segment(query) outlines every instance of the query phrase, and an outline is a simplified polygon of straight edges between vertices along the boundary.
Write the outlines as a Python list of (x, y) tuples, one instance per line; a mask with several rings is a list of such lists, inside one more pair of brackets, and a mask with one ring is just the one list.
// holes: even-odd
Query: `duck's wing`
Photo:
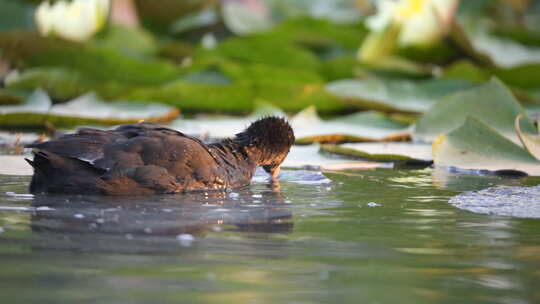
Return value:
[(76, 133), (64, 135), (55, 139), (46, 142), (27, 145), (27, 147), (54, 153), (61, 156), (83, 160), (91, 164), (96, 160), (102, 158), (103, 156), (104, 147), (116, 141), (126, 139), (123, 135), (113, 131), (108, 131), (90, 128), (81, 128)]

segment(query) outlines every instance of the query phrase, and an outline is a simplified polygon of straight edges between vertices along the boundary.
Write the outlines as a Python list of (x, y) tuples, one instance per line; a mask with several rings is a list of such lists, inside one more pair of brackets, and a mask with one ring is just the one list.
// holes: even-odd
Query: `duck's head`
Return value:
[(279, 167), (286, 157), (291, 147), (295, 140), (294, 133), (290, 125), (285, 119), (278, 117), (270, 116), (258, 120), (254, 122), (246, 129), (243, 132), (236, 134), (235, 141), (241, 146), (245, 148), (251, 158), (255, 160), (259, 166), (263, 166), (264, 170), (270, 174), (274, 180), (278, 176), (280, 171)]

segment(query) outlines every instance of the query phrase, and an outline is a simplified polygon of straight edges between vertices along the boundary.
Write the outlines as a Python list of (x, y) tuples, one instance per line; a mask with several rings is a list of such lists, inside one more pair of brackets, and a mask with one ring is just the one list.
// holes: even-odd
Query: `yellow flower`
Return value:
[(55, 35), (70, 40), (79, 41), (83, 41), (88, 39), (97, 32), (105, 25), (110, 6), (110, 0), (76, 0), (69, 2), (62, 0), (51, 4), (47, 1), (41, 3), (35, 13), (35, 18), (38, 29), (42, 35)]

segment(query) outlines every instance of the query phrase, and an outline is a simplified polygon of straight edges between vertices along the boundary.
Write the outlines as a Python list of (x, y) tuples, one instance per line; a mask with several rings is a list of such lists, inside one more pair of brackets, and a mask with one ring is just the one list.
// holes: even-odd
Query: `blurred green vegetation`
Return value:
[[(203, 0), (183, 1), (161, 0), (152, 2), (130, 1), (137, 10), (121, 12), (133, 17), (136, 25), (127, 23), (118, 17), (115, 4), (107, 26), (87, 41), (75, 42), (52, 36), (42, 36), (37, 30), (33, 16), (39, 1), (0, 0), (0, 46), (1, 105), (24, 104), (35, 90), (44, 89), (56, 104), (62, 104), (92, 91), (105, 101), (117, 100), (167, 104), (185, 113), (218, 113), (241, 114), (251, 113), (258, 102), (271, 104), (289, 113), (295, 113), (312, 106), (324, 117), (333, 116), (367, 110), (376, 110), (387, 114), (373, 113), (409, 124), (425, 117), (440, 100), (459, 100), (459, 96), (498, 77), (503, 91), (508, 90), (524, 108), (519, 113), (535, 114), (540, 105), (540, 2), (524, 0), (461, 1), (455, 14), (448, 12), (449, 22), (439, 25), (445, 28), (430, 45), (406, 45), (396, 40), (399, 33), (381, 33), (383, 40), (377, 41), (377, 33), (366, 20), (378, 10), (368, 1), (316, 1), (308, 5), (303, 1), (255, 0)], [(365, 141), (365, 134), (310, 135), (307, 141)], [(475, 111), (444, 112), (448, 119), (463, 122), (467, 116), (474, 116)], [(451, 131), (436, 125), (423, 130), (434, 137)], [(6, 125), (8, 113), (13, 126), (14, 114), (0, 108), (0, 126)], [(362, 54), (364, 45), (375, 42), (368, 61)], [(479, 96), (481, 103), (491, 104), (486, 96)], [(68, 124), (85, 123), (81, 116)], [(100, 123), (113, 123), (119, 120), (109, 119)], [(401, 0), (398, 4), (409, 5), (408, 0)], [(29, 114), (19, 119), (31, 121)]]

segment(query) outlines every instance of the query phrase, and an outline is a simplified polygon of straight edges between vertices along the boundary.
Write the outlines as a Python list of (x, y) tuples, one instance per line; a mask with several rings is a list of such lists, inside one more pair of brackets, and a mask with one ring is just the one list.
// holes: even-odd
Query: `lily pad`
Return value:
[(25, 94), (23, 93), (18, 92), (15, 90), (8, 89), (4, 88), (0, 88), (0, 105), (8, 105), (19, 104), (23, 102), (25, 98), (24, 97)]
[(0, 166), (0, 174), (5, 175), (31, 175), (34, 173), (32, 168), (25, 159), (25, 156), (17, 155), (0, 155), (0, 163), (2, 163), (2, 166)]
[(230, 38), (220, 43), (215, 50), (206, 52), (215, 53), (230, 59), (239, 60), (244, 62), (261, 63), (279, 67), (316, 69), (319, 64), (316, 57), (312, 53), (307, 50), (276, 37), (269, 35), (260, 34), (247, 37), (236, 37)]
[(33, 5), (24, 1), (0, 1), (0, 10), (2, 13), (2, 18), (0, 18), (0, 30), (4, 30), (18, 28), (30, 28), (34, 25), (33, 18)]
[(58, 127), (69, 127), (84, 124), (101, 124), (112, 125), (116, 124), (137, 122), (142, 120), (153, 121), (170, 121), (178, 115), (178, 109), (159, 104), (153, 104), (131, 101), (122, 101), (107, 103), (97, 98), (95, 94), (91, 93), (82, 96), (66, 103), (53, 105), (47, 93), (41, 90), (36, 90), (22, 105), (8, 106), (0, 107), (0, 126), (9, 127), (42, 127), (47, 124), (51, 124)]
[[(417, 121), (414, 132), (414, 137), (427, 141), (433, 140), (440, 135), (448, 132), (462, 125), (468, 115), (480, 120), (496, 130), (514, 142), (518, 142), (514, 129), (514, 122), (517, 115), (524, 114), (524, 110), (508, 88), (496, 78), (481, 86), (474, 88), (445, 97), (435, 104), (431, 110), (426, 113)], [(523, 126), (526, 130), (531, 131), (535, 130), (533, 124), (528, 119), (524, 118)]]
[(89, 91), (97, 91), (104, 97), (121, 88), (121, 85), (111, 85), (111, 83), (103, 82), (90, 78), (75, 70), (66, 68), (56, 67), (40, 67), (27, 69), (7, 81), (6, 84), (9, 89), (16, 89), (32, 91), (39, 88), (46, 90), (52, 98), (59, 100), (65, 100), (79, 96)]
[(328, 84), (326, 88), (331, 93), (346, 101), (350, 104), (359, 108), (415, 113), (420, 113), (428, 111), (438, 99), (454, 92), (472, 87), (474, 85), (469, 82), (457, 80), (449, 80), (437, 79), (417, 81), (405, 80), (385, 80), (377, 78), (368, 78), (364, 79), (348, 79), (335, 81)]
[(528, 46), (519, 43), (509, 39), (504, 39), (483, 33), (481, 34), (473, 35), (471, 41), (475, 49), (490, 56), (497, 66), (507, 68), (527, 64), (536, 63), (540, 62), (540, 48)]
[(110, 42), (100, 46), (84, 45), (53, 38), (42, 37), (32, 32), (20, 31), (0, 32), (0, 48), (7, 59), (11, 62), (16, 63), (18, 67), (62, 67), (74, 70), (81, 73), (90, 78), (108, 81), (112, 80), (137, 85), (157, 85), (176, 79), (183, 74), (182, 69), (166, 61), (155, 58), (140, 58), (136, 56), (128, 56), (124, 53), (110, 46)]
[(278, 108), (265, 102), (259, 102), (253, 113), (246, 117), (221, 116), (199, 115), (194, 119), (178, 119), (172, 122), (171, 127), (181, 131), (184, 133), (200, 137), (221, 138), (235, 137), (233, 136), (248, 126), (252, 122), (261, 117), (273, 115), (283, 117), (287, 116)]
[(284, 20), (281, 24), (277, 25), (272, 29), (271, 34), (284, 40), (306, 47), (319, 55), (329, 55), (328, 51), (345, 50), (355, 51), (367, 34), (367, 30), (362, 23), (342, 24), (335, 23), (323, 18), (299, 17)]
[(537, 160), (525, 150), (500, 134), (495, 130), (479, 120), (472, 117), (467, 117), (464, 124), (450, 133), (443, 135), (433, 143), (433, 150), (434, 162), (436, 166), (453, 167), (473, 172), (508, 170), (524, 172), (530, 175), (540, 175), (540, 162)]
[(240, 35), (246, 35), (267, 30), (271, 27), (273, 23), (269, 9), (263, 2), (252, 2), (230, 1), (224, 1), (221, 6), (221, 12), (223, 20), (228, 29), (235, 34)]
[(156, 54), (158, 50), (158, 46), (153, 36), (148, 32), (141, 28), (129, 28), (117, 25), (109, 25), (106, 30), (99, 34), (93, 39), (92, 43), (96, 46), (113, 50), (117, 50), (129, 56), (151, 56)]
[(385, 141), (410, 139), (410, 131), (407, 125), (392, 120), (386, 115), (382, 113), (373, 111), (356, 113), (329, 120), (323, 120), (317, 115), (316, 108), (312, 106), (300, 112), (291, 118), (291, 125), (293, 126), (297, 140), (297, 144), (307, 144), (315, 142), (336, 143), (345, 142)]
[(515, 126), (516, 132), (521, 142), (528, 152), (532, 155), (538, 160), (540, 160), (540, 136), (538, 132), (532, 133), (522, 130), (521, 124), (524, 120), (523, 114), (516, 117)]
[[(223, 77), (213, 77), (213, 83), (208, 83), (208, 77), (203, 78), (205, 82), (193, 83), (193, 74), (189, 74), (186, 78), (158, 87), (135, 88), (121, 97), (125, 99), (148, 100), (161, 102), (178, 106), (185, 111), (232, 112), (243, 113), (253, 110), (256, 100), (262, 99), (278, 106), (286, 111), (298, 111), (310, 105), (316, 105), (321, 112), (328, 113), (341, 113), (347, 108), (339, 99), (326, 92), (324, 88), (324, 80), (315, 72), (309, 69), (301, 70), (264, 64), (252, 63), (239, 64), (225, 60), (214, 62), (210, 61), (203, 66), (208, 67), (219, 67), (218, 71), (224, 74)], [(205, 69), (198, 66), (197, 74)], [(216, 79), (225, 80), (220, 84), (216, 83)]]
[[(407, 124), (396, 122), (388, 118), (385, 114), (377, 112), (365, 112), (353, 114), (330, 120), (323, 120), (317, 115), (315, 107), (311, 106), (292, 117), (289, 122), (295, 131), (298, 144), (309, 144), (315, 142), (349, 142), (390, 140), (407, 139), (411, 137)], [(258, 118), (264, 116), (272, 115), (284, 117), (286, 116), (281, 109), (265, 102), (258, 104), (253, 113), (246, 117), (218, 116), (199, 116), (195, 119), (178, 119), (173, 122), (173, 127), (190, 134), (215, 138), (224, 138), (232, 136)]]
[(537, 76), (540, 75), (540, 58), (537, 63), (533, 64), (527, 64), (513, 67), (509, 68), (495, 70), (493, 74), (509, 85), (525, 89), (534, 89), (540, 88), (540, 77)]
[(337, 145), (321, 145), (321, 150), (325, 152), (345, 156), (356, 159), (360, 159), (383, 162), (394, 162), (409, 165), (430, 165), (432, 162), (432, 152), (431, 145), (426, 144), (385, 142), (386, 143), (360, 143)]
[(289, 154), (282, 165), (285, 168), (294, 168), (313, 169), (325, 171), (337, 170), (358, 169), (392, 168), (392, 164), (385, 163), (365, 161), (352, 160), (344, 158), (340, 158), (332, 157), (319, 153), (319, 145), (302, 146), (293, 146)]

